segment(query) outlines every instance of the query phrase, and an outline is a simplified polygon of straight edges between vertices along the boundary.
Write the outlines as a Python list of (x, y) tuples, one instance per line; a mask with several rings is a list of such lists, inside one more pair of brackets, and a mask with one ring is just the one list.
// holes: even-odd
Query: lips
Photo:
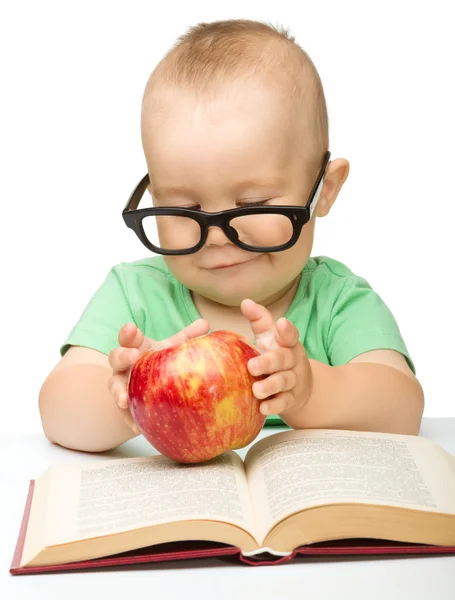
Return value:
[(245, 262), (249, 262), (250, 261), (244, 261), (244, 262), (238, 263), (222, 264), (211, 267), (214, 269), (218, 269), (227, 268), (240, 265), (241, 264), (245, 264)]
[(216, 271), (225, 269), (229, 269), (233, 267), (238, 267), (241, 265), (245, 265), (249, 263), (255, 262), (261, 259), (265, 255), (261, 254), (257, 254), (253, 258), (249, 258), (246, 260), (235, 260), (227, 261), (226, 259), (222, 262), (215, 263), (206, 265), (202, 264), (201, 263), (200, 268), (205, 269), (208, 271)]
[(216, 263), (216, 264), (204, 267), (205, 269), (210, 270), (226, 269), (229, 268), (242, 265), (253, 261), (258, 259), (259, 258), (257, 255), (256, 257), (248, 259), (249, 260), (243, 261), (228, 262)]

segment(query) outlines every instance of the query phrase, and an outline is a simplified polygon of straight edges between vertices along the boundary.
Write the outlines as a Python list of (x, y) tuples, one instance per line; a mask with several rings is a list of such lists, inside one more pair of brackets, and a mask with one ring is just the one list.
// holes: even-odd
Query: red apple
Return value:
[(132, 367), (128, 383), (129, 406), (134, 419), (145, 438), (162, 454), (181, 463), (195, 463), (213, 458), (230, 449), (243, 448), (255, 439), (263, 426), (266, 417), (259, 410), (260, 401), (253, 396), (252, 387), (254, 382), (265, 377), (253, 377), (246, 368), (249, 359), (261, 353), (243, 337), (234, 332), (221, 330), (194, 338), (175, 346), (144, 353)]

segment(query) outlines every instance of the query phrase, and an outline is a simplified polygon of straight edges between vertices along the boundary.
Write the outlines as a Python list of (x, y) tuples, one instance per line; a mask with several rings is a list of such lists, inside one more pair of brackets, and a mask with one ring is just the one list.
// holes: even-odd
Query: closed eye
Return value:
[(263, 205), (269, 200), (271, 200), (271, 198), (267, 199), (266, 199), (258, 201), (248, 202), (248, 201), (243, 203), (242, 206), (248, 207), (255, 206), (259, 206)]
[[(248, 202), (250, 201), (239, 201), (238, 203), (242, 207), (248, 207), (259, 206), (263, 205), (270, 200), (272, 200), (272, 198), (267, 198), (267, 199), (256, 201)], [(200, 205), (177, 205), (179, 206), (174, 206), (171, 208), (182, 208), (196, 210), (200, 210)]]

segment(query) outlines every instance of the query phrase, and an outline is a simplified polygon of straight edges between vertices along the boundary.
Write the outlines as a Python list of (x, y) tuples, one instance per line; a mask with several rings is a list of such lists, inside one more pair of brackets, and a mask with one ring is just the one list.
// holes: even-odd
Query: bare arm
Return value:
[(129, 322), (119, 330), (119, 346), (111, 350), (109, 356), (90, 348), (75, 346), (70, 348), (44, 382), (39, 395), (39, 407), (44, 434), (52, 442), (71, 449), (93, 452), (101, 452), (114, 448), (137, 435), (138, 430), (129, 409), (127, 389), (128, 375), (131, 367), (140, 355), (150, 349), (158, 349), (181, 343), (191, 338), (208, 333), (210, 326), (206, 320), (198, 319), (166, 340), (156, 341), (145, 337), (135, 324)]
[(403, 356), (396, 352), (388, 350), (377, 350), (361, 355), (344, 365), (334, 367), (315, 360), (310, 359), (312, 371), (312, 392), (305, 406), (299, 411), (290, 410), (281, 414), (284, 421), (293, 428), (325, 428), (372, 431), (418, 435), (424, 408), (424, 395), (421, 385), (408, 366)]
[(39, 393), (39, 407), (44, 434), (53, 443), (72, 449), (90, 452), (102, 452), (113, 448), (136, 436), (125, 420), (122, 411), (113, 399), (108, 387), (108, 382), (113, 372), (109, 364), (108, 357), (102, 353), (89, 348), (75, 346), (70, 348), (44, 382)]

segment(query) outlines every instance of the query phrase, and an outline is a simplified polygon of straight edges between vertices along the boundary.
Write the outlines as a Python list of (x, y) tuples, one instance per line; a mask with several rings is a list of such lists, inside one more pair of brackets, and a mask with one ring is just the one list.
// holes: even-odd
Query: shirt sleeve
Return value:
[(119, 329), (128, 322), (135, 322), (129, 302), (121, 265), (116, 265), (110, 271), (101, 285), (93, 295), (65, 341), (60, 348), (60, 355), (64, 355), (71, 345), (77, 345), (95, 349), (107, 355), (115, 347), (119, 346), (118, 339)]
[(345, 364), (355, 357), (362, 353), (378, 349), (392, 349), (404, 355), (412, 371), (416, 375), (416, 369), (401, 335), (398, 325), (390, 310), (381, 298), (370, 286), (365, 279), (357, 276), (347, 278), (333, 306), (327, 338), (327, 355), (331, 365), (335, 366)]

